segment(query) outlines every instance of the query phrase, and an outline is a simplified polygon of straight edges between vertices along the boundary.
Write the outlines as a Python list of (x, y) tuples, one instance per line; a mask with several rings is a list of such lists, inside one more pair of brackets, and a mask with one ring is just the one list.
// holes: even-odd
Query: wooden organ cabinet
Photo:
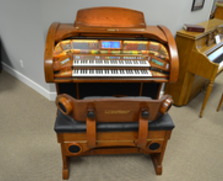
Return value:
[[(77, 156), (90, 154), (139, 153), (144, 153), (151, 154), (155, 169), (157, 174), (161, 174), (162, 170), (161, 164), (167, 142), (174, 126), (170, 117), (167, 112), (171, 104), (171, 99), (168, 95), (163, 97), (160, 93), (163, 84), (169, 82), (175, 82), (178, 77), (178, 56), (174, 39), (169, 30), (163, 26), (146, 26), (142, 12), (128, 9), (111, 7), (99, 7), (80, 10), (78, 12), (74, 24), (53, 23), (50, 27), (47, 35), (44, 61), (45, 69), (45, 78), (47, 82), (55, 83), (58, 96), (56, 102), (58, 108), (58, 112), (55, 127), (57, 133), (58, 141), (61, 145), (63, 162), (63, 178), (68, 179), (68, 158), (72, 156)], [(137, 118), (142, 106), (144, 110), (137, 123)], [(154, 122), (148, 123), (148, 118)], [(145, 108), (149, 110), (145, 112)]]
[(183, 30), (178, 31), (176, 39), (178, 50), (180, 62), (180, 69), (179, 78), (177, 82), (173, 84), (168, 84), (166, 87), (166, 93), (172, 95), (175, 105), (180, 106), (185, 105), (201, 91), (207, 86), (206, 92), (200, 112), (200, 117), (202, 117), (204, 110), (212, 89), (216, 76), (222, 71), (223, 67), (223, 20), (217, 19), (213, 19), (200, 24), (205, 28), (205, 32), (201, 33), (195, 32), (190, 32)]

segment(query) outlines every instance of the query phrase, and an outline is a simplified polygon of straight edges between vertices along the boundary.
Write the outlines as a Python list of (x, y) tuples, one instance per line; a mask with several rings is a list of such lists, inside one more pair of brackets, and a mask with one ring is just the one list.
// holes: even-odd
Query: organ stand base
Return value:
[[(112, 148), (108, 150), (102, 149), (101, 149), (95, 152), (94, 151), (85, 155), (94, 155), (111, 154), (125, 154), (142, 153), (137, 148), (133, 149), (134, 148), (128, 148), (124, 150), (121, 147), (120, 149), (116, 148), (112, 149)], [(150, 155), (152, 160), (155, 172), (158, 175), (162, 175), (162, 161), (164, 154), (164, 150), (163, 152), (158, 154), (154, 154)], [(69, 178), (69, 159), (70, 157), (62, 154), (62, 160), (63, 164), (62, 173), (62, 177), (65, 181), (66, 180)], [(62, 150), (66, 148), (63, 147), (63, 144), (61, 144), (61, 148)]]
[(126, 130), (120, 131), (120, 127), (116, 127), (117, 131), (109, 131), (109, 124), (103, 128), (108, 130), (98, 130), (97, 135), (96, 145), (93, 149), (88, 147), (86, 136), (87, 138), (86, 132), (83, 132), (82, 126), (86, 123), (82, 123), (76, 122), (71, 118), (66, 117), (59, 112), (55, 125), (55, 130), (57, 134), (58, 144), (59, 142), (61, 146), (62, 162), (62, 175), (63, 179), (69, 179), (69, 158), (87, 155), (95, 155), (118, 154), (141, 154), (150, 155), (152, 161), (154, 166), (155, 172), (158, 176), (162, 174), (162, 163), (167, 143), (170, 138), (174, 125), (170, 116), (167, 114), (164, 115), (157, 120), (153, 122), (149, 123), (149, 129), (148, 133), (146, 146), (144, 149), (137, 147), (137, 140), (138, 136), (137, 127), (139, 125), (136, 125), (136, 131), (130, 130)]

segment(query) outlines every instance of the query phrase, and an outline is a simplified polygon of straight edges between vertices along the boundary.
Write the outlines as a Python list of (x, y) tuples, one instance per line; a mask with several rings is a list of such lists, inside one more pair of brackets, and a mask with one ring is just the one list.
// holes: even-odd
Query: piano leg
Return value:
[(217, 111), (219, 111), (223, 102), (223, 92), (222, 95), (217, 108)]
[(214, 80), (211, 80), (209, 84), (208, 85), (207, 89), (206, 90), (205, 96), (200, 112), (200, 118), (204, 117), (203, 116), (203, 113), (206, 106), (206, 104), (208, 100), (213, 87)]

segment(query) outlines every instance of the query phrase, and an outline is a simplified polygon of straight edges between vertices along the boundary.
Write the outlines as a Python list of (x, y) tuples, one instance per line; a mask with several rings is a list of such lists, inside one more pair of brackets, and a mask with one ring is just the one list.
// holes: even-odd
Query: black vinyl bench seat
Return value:
[[(86, 122), (80, 122), (76, 121), (70, 117), (63, 114), (59, 111), (58, 112), (55, 123), (54, 130), (58, 133), (63, 133), (82, 132), (86, 132)], [(138, 129), (138, 122), (122, 122), (124, 123), (118, 122), (114, 122), (110, 123), (106, 122), (98, 122), (97, 125), (97, 131), (101, 132), (120, 131), (137, 131)], [(157, 120), (149, 123), (149, 130), (172, 130), (175, 126), (171, 118), (168, 113), (167, 113), (158, 118)]]

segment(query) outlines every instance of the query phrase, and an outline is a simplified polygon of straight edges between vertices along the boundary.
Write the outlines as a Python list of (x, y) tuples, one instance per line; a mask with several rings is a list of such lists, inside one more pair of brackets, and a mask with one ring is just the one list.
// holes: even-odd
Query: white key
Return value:
[(220, 64), (219, 62), (219, 65), (218, 70), (221, 70), (223, 66), (223, 59)]
[(73, 62), (73, 66), (76, 67), (94, 67), (98, 66), (109, 67), (149, 67), (151, 66), (149, 62), (148, 61), (136, 60), (74, 60)]
[(152, 77), (152, 73), (148, 70), (132, 69), (76, 69), (78, 70), (73, 70), (72, 76), (75, 77), (121, 77)]

